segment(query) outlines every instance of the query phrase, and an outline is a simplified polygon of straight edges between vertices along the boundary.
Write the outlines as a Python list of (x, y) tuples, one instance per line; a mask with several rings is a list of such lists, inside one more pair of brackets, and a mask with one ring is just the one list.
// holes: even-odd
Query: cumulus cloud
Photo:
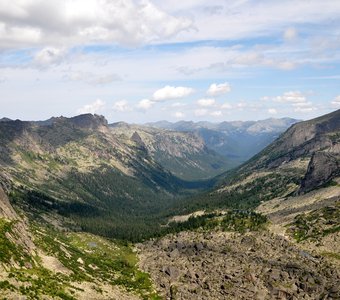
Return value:
[(277, 111), (278, 110), (274, 108), (270, 108), (266, 111), (268, 111), (268, 113), (274, 115), (278, 113)]
[(176, 103), (172, 103), (171, 106), (172, 107), (174, 108), (179, 107), (183, 107), (187, 105), (187, 104), (180, 102), (174, 102)]
[(202, 98), (197, 101), (197, 104), (202, 107), (210, 107), (214, 106), (216, 102), (215, 99), (211, 98)]
[(122, 79), (119, 75), (115, 74), (101, 74), (103, 75), (96, 74), (89, 72), (75, 72), (70, 74), (67, 78), (71, 80), (84, 82), (85, 83), (96, 86), (97, 85), (104, 85), (112, 83), (112, 82), (121, 81)]
[(231, 87), (230, 87), (229, 83), (223, 83), (219, 84), (213, 83), (213, 85), (212, 83), (207, 91), (207, 95), (215, 97), (218, 96), (225, 94), (231, 91)]
[(248, 106), (247, 103), (243, 102), (240, 102), (235, 105), (236, 107), (237, 108), (241, 110), (242, 110)]
[(299, 91), (288, 91), (290, 92), (285, 92), (282, 96), (278, 96), (273, 99), (278, 102), (291, 103), (299, 103), (306, 102), (307, 100), (306, 96), (302, 93)]
[(232, 105), (228, 103), (225, 103), (221, 105), (221, 109), (232, 109)]
[(275, 97), (274, 100), (276, 102), (284, 103), (288, 104), (293, 108), (294, 112), (300, 112), (298, 113), (307, 112), (311, 112), (316, 110), (316, 108), (311, 101), (307, 101), (307, 96), (301, 92), (299, 91), (288, 91), (290, 92), (285, 92), (283, 95)]
[(55, 64), (59, 64), (63, 59), (66, 54), (66, 52), (65, 48), (45, 47), (39, 51), (35, 54), (33, 60), (34, 64), (40, 67), (46, 67)]
[(205, 116), (208, 112), (208, 110), (206, 109), (197, 109), (194, 111), (194, 115), (197, 117)]
[(119, 112), (126, 112), (131, 111), (131, 109), (129, 105), (128, 101), (124, 100), (119, 100), (121, 101), (116, 101), (113, 105), (112, 107), (114, 111)]
[(143, 99), (139, 101), (137, 105), (137, 108), (143, 110), (147, 110), (151, 108), (151, 107), (156, 103), (148, 99)]
[(158, 90), (154, 92), (153, 96), (153, 100), (157, 101), (161, 101), (174, 99), (178, 99), (186, 97), (192, 94), (195, 91), (191, 88), (187, 87), (175, 87), (167, 85), (167, 86)]
[(294, 107), (298, 107), (302, 108), (304, 107), (308, 107), (312, 106), (312, 102), (299, 102), (295, 103), (292, 103), (293, 108)]
[(77, 114), (82, 114), (89, 113), (93, 114), (102, 112), (105, 107), (105, 102), (100, 99), (98, 99), (93, 102), (94, 103), (84, 105), (83, 107), (77, 110)]
[(33, 47), (46, 44), (64, 44), (68, 45), (102, 43), (116, 43), (124, 45), (137, 45), (153, 41), (157, 41), (175, 36), (178, 32), (189, 30), (192, 26), (192, 21), (187, 18), (173, 16), (160, 9), (148, 0), (143, 0), (138, 2), (131, 0), (117, 1), (95, 0), (51, 0), (47, 1), (35, 0), (28, 1), (0, 1), (0, 45), (7, 48), (20, 47)]
[(180, 111), (176, 112), (173, 114), (174, 117), (179, 119), (185, 117), (185, 114), (182, 112), (178, 112)]
[(336, 96), (338, 97), (335, 97), (333, 101), (331, 101), (332, 106), (336, 107), (340, 107), (340, 95)]
[(210, 113), (211, 116), (216, 117), (221, 117), (222, 115), (222, 111), (214, 111)]
[(307, 112), (311, 112), (317, 110), (317, 108), (311, 105), (309, 106), (301, 106), (303, 107), (299, 106), (294, 108), (294, 111), (297, 112), (303, 113)]
[(292, 27), (288, 28), (284, 31), (284, 36), (283, 34), (284, 40), (288, 41), (292, 41), (296, 39), (298, 35), (297, 30), (295, 28)]

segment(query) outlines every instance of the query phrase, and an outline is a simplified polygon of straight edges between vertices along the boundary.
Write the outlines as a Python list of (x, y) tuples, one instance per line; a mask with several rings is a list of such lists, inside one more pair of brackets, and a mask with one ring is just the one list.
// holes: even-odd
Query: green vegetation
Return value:
[[(29, 267), (19, 268), (11, 267), (9, 274), (9, 280), (0, 282), (0, 290), (12, 290), (19, 294), (27, 296), (30, 299), (40, 299), (44, 296), (67, 300), (75, 300), (77, 291), (82, 291), (81, 283), (96, 287), (97, 292), (104, 295), (100, 284), (106, 284), (114, 286), (120, 286), (127, 291), (140, 295), (144, 299), (161, 299), (153, 289), (149, 275), (139, 270), (137, 266), (137, 257), (130, 244), (117, 241), (110, 241), (90, 234), (80, 233), (69, 233), (67, 234), (57, 231), (51, 227), (43, 227), (37, 224), (32, 224), (31, 229), (35, 237), (35, 243), (45, 254), (58, 260), (58, 263), (49, 263), (53, 269), (46, 269), (43, 259), (38, 256), (34, 257), (35, 262), (32, 262)], [(13, 279), (17, 281), (16, 287), (9, 281)]]
[[(217, 208), (224, 209), (253, 210), (256, 207), (263, 201), (267, 201), (279, 196), (285, 195), (287, 192), (287, 186), (291, 184), (297, 184), (299, 179), (289, 174), (272, 173), (272, 174), (258, 178), (231, 189), (222, 191), (221, 192), (217, 191), (203, 193), (199, 195), (177, 200), (172, 208), (175, 213), (180, 214), (184, 214), (203, 209), (212, 210)], [(230, 180), (223, 185), (231, 184), (230, 185), (240, 182), (245, 178), (230, 174)]]
[(267, 217), (263, 215), (250, 211), (229, 211), (224, 217), (221, 222), (221, 226), (224, 231), (235, 231), (243, 233), (247, 231), (255, 231), (264, 229), (266, 224), (268, 221)]
[(214, 228), (218, 228), (224, 231), (232, 231), (242, 233), (249, 231), (256, 231), (264, 229), (268, 221), (267, 217), (257, 213), (250, 211), (230, 210), (223, 213), (213, 213), (205, 214), (201, 216), (191, 217), (185, 222), (174, 222), (170, 223), (168, 228), (164, 230), (164, 233), (171, 233), (178, 232), (186, 230), (195, 230), (200, 228), (204, 230), (210, 230)]
[(5, 263), (9, 263), (12, 261), (16, 262), (20, 266), (24, 266), (26, 262), (31, 262), (31, 259), (29, 255), (23, 251), (23, 249), (20, 245), (16, 245), (8, 236), (16, 236), (12, 230), (14, 223), (0, 218), (0, 262)]
[(231, 165), (225, 158), (217, 154), (210, 150), (206, 149), (204, 153), (192, 153), (185, 155), (182, 157), (174, 157), (170, 156), (166, 153), (159, 151), (154, 153), (155, 159), (157, 161), (166, 169), (171, 171), (174, 175), (183, 180), (193, 181), (197, 180), (201, 180), (209, 178), (216, 176), (229, 169)]
[(327, 252), (323, 252), (320, 254), (326, 257), (332, 258), (338, 260), (340, 260), (340, 255), (339, 253)]
[(340, 232), (340, 200), (333, 206), (329, 206), (321, 209), (315, 210), (307, 214), (301, 214), (297, 215), (292, 223), (287, 225), (288, 229), (288, 233), (298, 242), (309, 239), (317, 241), (319, 238), (335, 232)]

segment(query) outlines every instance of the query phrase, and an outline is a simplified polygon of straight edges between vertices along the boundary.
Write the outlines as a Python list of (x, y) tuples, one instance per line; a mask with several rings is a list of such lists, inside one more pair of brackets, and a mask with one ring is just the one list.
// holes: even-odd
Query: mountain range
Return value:
[[(340, 296), (339, 283), (340, 223), (339, 218), (340, 188), (340, 110), (312, 120), (300, 122), (292, 119), (269, 120), (253, 122), (196, 123), (188, 122), (133, 125), (121, 122), (109, 124), (103, 116), (87, 114), (69, 118), (59, 117), (37, 122), (0, 119), (0, 294), (9, 299), (15, 299), (20, 295), (32, 299), (251, 299), (336, 299)], [(251, 154), (255, 155), (243, 163)]]
[(148, 126), (184, 132), (192, 132), (203, 139), (208, 148), (227, 158), (234, 167), (244, 162), (275, 140), (279, 135), (299, 120), (288, 118), (277, 119), (271, 118), (266, 120), (254, 121), (237, 121), (216, 123), (206, 122), (178, 121), (180, 122), (173, 123), (166, 121), (162, 121), (151, 123), (147, 123)]

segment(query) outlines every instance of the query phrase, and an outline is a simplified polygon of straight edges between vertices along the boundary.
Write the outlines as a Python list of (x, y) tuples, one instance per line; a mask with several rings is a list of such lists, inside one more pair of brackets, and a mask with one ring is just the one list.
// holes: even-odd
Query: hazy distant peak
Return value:
[(182, 131), (192, 131), (200, 129), (206, 129), (222, 131), (228, 131), (247, 132), (253, 134), (262, 133), (277, 132), (281, 132), (289, 127), (293, 124), (298, 122), (299, 120), (294, 119), (290, 118), (281, 118), (279, 119), (272, 118), (263, 120), (255, 121), (224, 121), (219, 123), (215, 123), (206, 121), (192, 122), (194, 121), (179, 121), (174, 123), (167, 121), (162, 121), (144, 124), (151, 127), (175, 130)]
[(116, 128), (125, 127), (130, 128), (130, 124), (127, 123), (122, 121), (118, 121), (120, 122), (117, 122), (109, 124), (109, 127)]
[(4, 117), (0, 119), (0, 122), (5, 122), (12, 121), (12, 120), (6, 117)]

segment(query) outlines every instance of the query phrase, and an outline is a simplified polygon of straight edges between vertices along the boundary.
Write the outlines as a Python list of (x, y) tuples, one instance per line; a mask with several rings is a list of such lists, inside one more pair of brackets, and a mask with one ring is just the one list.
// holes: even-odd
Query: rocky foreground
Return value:
[(149, 272), (159, 292), (167, 299), (340, 299), (340, 271), (331, 265), (322, 256), (313, 256), (295, 246), (284, 238), (266, 231), (250, 233), (244, 235), (217, 231), (211, 232), (184, 232), (138, 245), (138, 250), (140, 258), (140, 267), (145, 271)]

